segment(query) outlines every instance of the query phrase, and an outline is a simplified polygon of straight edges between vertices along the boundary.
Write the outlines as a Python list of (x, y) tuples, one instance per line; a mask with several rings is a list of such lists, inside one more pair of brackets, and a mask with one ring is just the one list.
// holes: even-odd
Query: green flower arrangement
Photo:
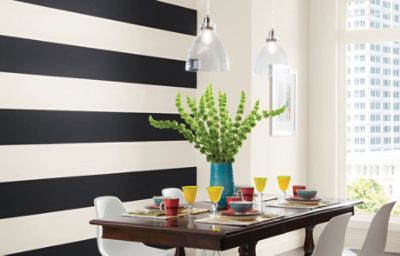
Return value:
[(267, 110), (260, 111), (260, 101), (257, 100), (250, 113), (245, 117), (243, 117), (246, 98), (244, 91), (242, 91), (239, 105), (234, 120), (230, 116), (227, 107), (227, 96), (225, 92), (219, 92), (218, 103), (216, 102), (213, 91), (211, 83), (207, 88), (205, 92), (200, 98), (199, 105), (195, 98), (187, 97), (186, 101), (191, 113), (188, 113), (183, 106), (181, 92), (176, 95), (176, 106), (183, 122), (178, 122), (174, 120), (156, 120), (151, 116), (149, 116), (149, 121), (152, 126), (159, 129), (172, 129), (177, 131), (192, 144), (197, 149), (206, 156), (208, 162), (219, 163), (227, 163), (234, 162), (236, 156), (247, 137), (259, 121), (272, 117), (277, 116), (285, 112), (286, 108), (285, 106), (275, 110), (265, 111)]

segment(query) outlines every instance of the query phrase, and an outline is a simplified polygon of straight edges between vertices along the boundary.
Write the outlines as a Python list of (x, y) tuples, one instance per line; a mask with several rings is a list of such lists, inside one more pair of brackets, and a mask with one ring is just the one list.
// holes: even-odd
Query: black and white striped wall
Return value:
[(147, 120), (149, 113), (161, 118), (178, 118), (174, 104), (175, 95), (179, 91), (192, 96), (196, 94), (196, 74), (184, 72), (184, 61), (187, 50), (196, 33), (196, 0), (170, 0), (166, 1), (146, 0), (0, 0), (0, 255), (86, 255), (98, 255), (95, 239), (95, 227), (89, 226), (88, 221), (94, 217), (93, 198), (102, 195), (115, 195), (132, 207), (155, 194), (159, 194), (162, 187), (177, 186), (196, 183), (196, 165), (195, 152), (189, 144), (173, 132), (157, 130), (148, 125)]

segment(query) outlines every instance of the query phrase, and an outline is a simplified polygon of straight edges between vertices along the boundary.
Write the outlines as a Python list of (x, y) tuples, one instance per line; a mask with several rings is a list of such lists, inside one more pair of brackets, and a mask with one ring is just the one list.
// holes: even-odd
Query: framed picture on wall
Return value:
[(286, 111), (281, 116), (275, 117), (271, 119), (271, 136), (287, 136), (294, 135), (296, 126), (296, 85), (297, 81), (296, 78), (296, 74), (289, 66), (283, 65), (273, 65), (272, 69), (271, 86), (271, 108), (276, 109), (286, 105)]

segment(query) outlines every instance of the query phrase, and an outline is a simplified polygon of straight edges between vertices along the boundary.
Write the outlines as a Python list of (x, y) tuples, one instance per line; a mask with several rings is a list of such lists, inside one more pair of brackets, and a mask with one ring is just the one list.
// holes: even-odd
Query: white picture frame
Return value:
[(271, 136), (291, 136), (295, 134), (296, 124), (296, 109), (297, 111), (296, 102), (296, 91), (297, 77), (295, 72), (291, 70), (289, 66), (283, 65), (273, 65), (272, 69), (271, 84), (271, 109), (277, 109), (285, 105), (287, 109), (282, 115), (275, 117), (271, 118)]

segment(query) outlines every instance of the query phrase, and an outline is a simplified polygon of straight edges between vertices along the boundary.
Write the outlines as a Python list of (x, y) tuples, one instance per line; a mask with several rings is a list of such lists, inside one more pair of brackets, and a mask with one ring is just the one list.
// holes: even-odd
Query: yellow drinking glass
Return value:
[(189, 206), (189, 215), (192, 215), (193, 213), (193, 205), (196, 200), (197, 193), (198, 189), (198, 186), (183, 186), (182, 188), (184, 195), (185, 199), (187, 202)]
[(224, 187), (222, 186), (208, 186), (207, 189), (210, 200), (212, 203), (212, 216), (215, 217), (216, 215), (218, 202), (220, 201)]
[(278, 176), (277, 179), (278, 179), (278, 183), (280, 188), (283, 193), (283, 196), (282, 201), (285, 200), (286, 196), (286, 191), (288, 188), (291, 178), (291, 176)]
[(254, 177), (255, 186), (257, 191), (258, 191), (259, 206), (259, 210), (262, 211), (262, 193), (264, 190), (266, 186), (267, 181), (267, 177)]

